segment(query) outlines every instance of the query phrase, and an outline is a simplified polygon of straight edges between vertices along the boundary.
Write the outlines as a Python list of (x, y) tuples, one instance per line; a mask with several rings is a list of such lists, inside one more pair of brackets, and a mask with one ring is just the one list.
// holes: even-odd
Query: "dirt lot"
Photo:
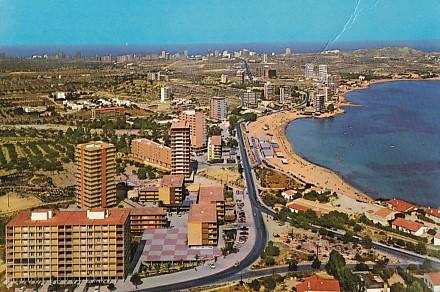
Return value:
[(238, 172), (236, 168), (225, 168), (211, 167), (199, 173), (198, 175), (202, 176), (219, 181), (224, 183), (231, 184), (238, 186), (243, 187), (243, 180)]
[(40, 200), (33, 196), (23, 196), (16, 193), (10, 193), (9, 196), (9, 207), (8, 204), (8, 195), (6, 195), (0, 196), (0, 214), (8, 213), (21, 210), (28, 209), (38, 206), (42, 203)]

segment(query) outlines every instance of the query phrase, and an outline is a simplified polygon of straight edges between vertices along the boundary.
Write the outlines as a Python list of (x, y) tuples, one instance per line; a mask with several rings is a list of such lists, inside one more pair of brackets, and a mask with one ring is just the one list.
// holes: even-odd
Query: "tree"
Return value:
[(134, 286), (135, 284), (136, 289), (137, 289), (139, 284), (140, 286), (143, 283), (141, 277), (136, 273), (135, 273), (131, 276), (130, 281), (131, 281)]
[(140, 167), (139, 169), (138, 167), (138, 171), (137, 174), (138, 178), (142, 180), (147, 178), (147, 169), (144, 167)]
[(289, 260), (288, 266), (288, 270), (291, 271), (297, 271), (298, 267), (298, 264), (296, 260), (291, 260), (290, 262)]
[(329, 260), (325, 266), (326, 271), (331, 275), (337, 277), (338, 273), (344, 268), (345, 268), (346, 263), (344, 257), (338, 252), (334, 250), (332, 250), (330, 254)]
[(249, 285), (250, 288), (255, 291), (259, 291), (261, 286), (260, 281), (256, 279), (254, 279)]
[(209, 137), (214, 136), (220, 136), (222, 134), (222, 130), (219, 126), (215, 125), (214, 125), (210, 127), (209, 127), (207, 136)]
[(265, 254), (268, 256), (278, 256), (280, 252), (278, 247), (274, 245), (273, 241), (269, 241), (268, 244), (268, 245), (265, 249)]
[(263, 280), (263, 285), (267, 290), (271, 291), (276, 287), (276, 283), (272, 276), (268, 276), (270, 277), (265, 277)]
[(265, 264), (268, 266), (273, 266), (275, 263), (275, 259), (273, 257), (269, 256), (268, 255), (265, 259)]
[(313, 269), (319, 269), (321, 266), (321, 261), (317, 258), (319, 257), (315, 257), (313, 261), (311, 266), (312, 266)]
[(397, 283), (393, 284), (390, 288), (390, 291), (393, 292), (405, 292), (406, 290), (403, 284), (401, 283)]

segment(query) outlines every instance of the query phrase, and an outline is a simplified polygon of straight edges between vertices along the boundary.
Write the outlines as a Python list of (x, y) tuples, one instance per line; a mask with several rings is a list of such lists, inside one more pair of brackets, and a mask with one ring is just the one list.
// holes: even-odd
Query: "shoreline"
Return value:
[[(352, 103), (346, 99), (347, 95), (351, 92), (358, 90), (365, 89), (375, 84), (399, 81), (417, 81), (440, 80), (440, 76), (435, 78), (419, 79), (382, 79), (363, 82), (365, 83), (360, 86), (356, 86), (346, 89), (340, 94), (340, 98), (337, 109), (331, 113), (326, 113), (319, 116), (308, 116), (295, 111), (290, 111), (280, 112), (260, 117), (255, 121), (248, 125), (249, 134), (255, 137), (270, 136), (279, 144), (280, 150), (284, 153), (285, 157), (288, 161), (288, 164), (283, 164), (279, 158), (266, 158), (265, 161), (276, 168), (288, 174), (296, 175), (304, 181), (315, 185), (319, 187), (356, 200), (361, 202), (370, 203), (376, 200), (348, 182), (343, 179), (337, 172), (328, 168), (311, 162), (300, 156), (295, 150), (293, 146), (288, 139), (286, 133), (286, 129), (288, 125), (298, 119), (307, 118), (331, 118), (345, 113), (344, 107), (349, 106), (361, 106)], [(263, 129), (264, 126), (269, 126), (268, 130)]]

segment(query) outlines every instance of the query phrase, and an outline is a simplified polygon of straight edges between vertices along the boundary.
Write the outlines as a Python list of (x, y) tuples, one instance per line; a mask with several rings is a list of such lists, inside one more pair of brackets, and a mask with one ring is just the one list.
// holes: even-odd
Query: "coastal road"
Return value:
[(233, 266), (218, 273), (192, 280), (160, 286), (149, 289), (138, 290), (141, 291), (172, 291), (190, 288), (200, 286), (205, 286), (219, 281), (228, 279), (235, 276), (240, 276), (240, 272), (246, 269), (259, 258), (267, 243), (267, 232), (264, 221), (262, 212), (274, 216), (275, 212), (266, 207), (261, 205), (258, 200), (258, 191), (247, 155), (245, 149), (242, 130), (240, 125), (237, 125), (237, 133), (244, 176), (246, 182), (247, 192), (250, 201), (255, 223), (255, 229), (256, 235), (255, 244), (250, 253), (240, 262), (238, 266)]

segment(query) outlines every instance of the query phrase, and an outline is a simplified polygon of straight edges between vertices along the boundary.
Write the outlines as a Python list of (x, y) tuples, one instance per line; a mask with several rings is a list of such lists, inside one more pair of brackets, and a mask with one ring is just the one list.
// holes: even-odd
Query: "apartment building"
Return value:
[(190, 166), (191, 144), (191, 135), (189, 123), (185, 121), (179, 120), (181, 121), (175, 122), (171, 126), (170, 132), (171, 140), (171, 173), (177, 175), (181, 174), (185, 176), (185, 177), (189, 177), (190, 173)]
[(205, 113), (193, 110), (187, 110), (180, 113), (179, 119), (187, 122), (190, 128), (191, 140), (191, 150), (194, 152), (199, 153), (206, 150), (207, 140), (207, 130), (206, 115)]
[(212, 161), (221, 160), (222, 158), (222, 137), (220, 136), (212, 136), (208, 138), (208, 145), (207, 149), (208, 155), (208, 161)]
[(227, 116), (227, 102), (225, 97), (215, 96), (210, 98), (210, 118), (216, 121), (222, 121), (226, 120)]
[(217, 214), (216, 205), (212, 203), (202, 203), (191, 205), (188, 216), (188, 246), (202, 246), (206, 245), (213, 246), (217, 245), (218, 241), (218, 231)]
[(132, 158), (143, 161), (142, 162), (169, 169), (171, 168), (171, 148), (155, 142), (144, 138), (132, 140), (131, 145), (130, 153)]
[(184, 187), (185, 179), (184, 175), (164, 175), (162, 179), (148, 185), (140, 187), (138, 191), (139, 201), (142, 203), (150, 202), (153, 203), (157, 203), (160, 201), (166, 205), (172, 205), (181, 204), (184, 198)]
[(116, 172), (116, 161), (115, 163), (116, 150), (115, 146), (109, 143), (98, 141), (77, 145), (75, 150), (76, 172), (76, 203), (78, 207), (87, 209), (112, 207), (116, 205), (116, 184), (115, 180)]
[(216, 212), (218, 221), (224, 221), (225, 211), (224, 185), (201, 185), (199, 189), (198, 202), (199, 203), (210, 203), (215, 204), (216, 208)]
[(8, 282), (63, 281), (81, 280), (94, 281), (106, 281), (118, 279), (124, 279), (127, 275), (131, 252), (130, 251), (129, 211), (122, 209), (97, 209), (85, 211), (57, 211), (47, 210), (25, 211), (18, 213), (6, 226), (6, 278)]
[(166, 209), (158, 207), (146, 207), (140, 208), (128, 209), (130, 214), (129, 216), (130, 220), (130, 230), (132, 234), (136, 236), (141, 236), (145, 229), (152, 229), (163, 228), (167, 227), (168, 223), (167, 214)]

